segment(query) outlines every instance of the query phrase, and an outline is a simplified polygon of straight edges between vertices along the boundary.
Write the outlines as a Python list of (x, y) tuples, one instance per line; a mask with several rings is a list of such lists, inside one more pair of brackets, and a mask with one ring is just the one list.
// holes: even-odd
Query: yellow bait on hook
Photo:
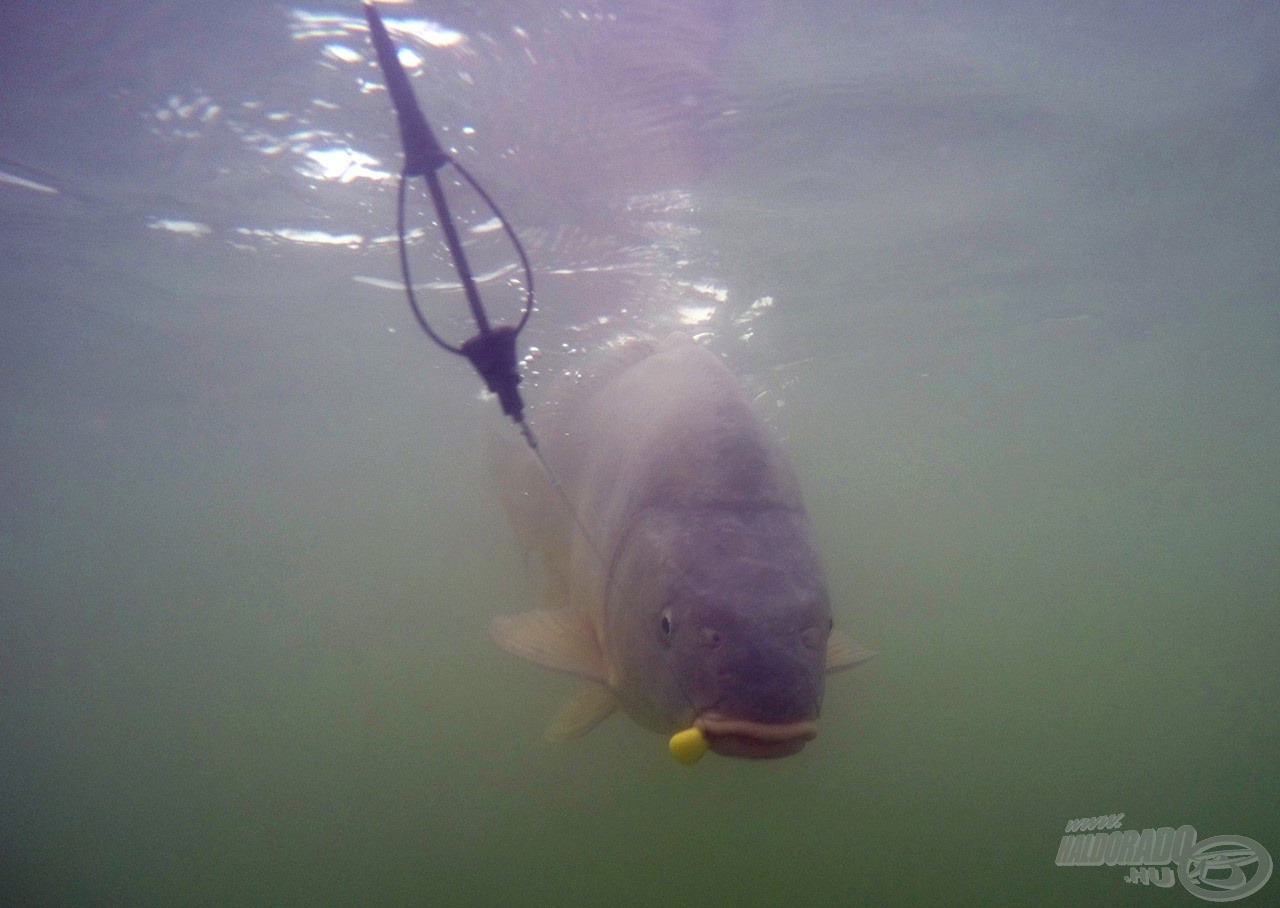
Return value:
[(709, 744), (701, 729), (695, 726), (681, 731), (672, 736), (669, 742), (669, 749), (674, 758), (682, 764), (692, 766), (708, 751)]

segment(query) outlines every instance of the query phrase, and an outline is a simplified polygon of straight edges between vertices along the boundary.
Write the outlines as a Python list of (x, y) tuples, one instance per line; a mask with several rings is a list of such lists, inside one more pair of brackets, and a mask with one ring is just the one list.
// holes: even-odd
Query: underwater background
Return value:
[[(394, 240), (398, 134), (357, 3), (51, 2), (8, 10), (0, 53), (0, 902), (26, 905), (1199, 904), (1189, 890), (1124, 883), (1125, 867), (1055, 865), (1068, 821), (1122, 812), (1124, 829), (1194, 826), (1200, 836), (1249, 836), (1280, 859), (1280, 6), (1266, 2), (1005, 4), (774, 2), (413, 3), (381, 7), (425, 111), (447, 145), (504, 207), (535, 263), (539, 308), (521, 339), (532, 423), (549, 380), (621, 334), (685, 329), (708, 342), (742, 378), (795, 459), (827, 569), (837, 624), (880, 656), (829, 681), (819, 737), (794, 758), (676, 765), (662, 739), (618, 717), (571, 745), (544, 742), (542, 729), (575, 684), (515, 661), (488, 641), (488, 618), (538, 605), (542, 579), (509, 530), (487, 473), (490, 436), (519, 438), (465, 363), (430, 346), (405, 306)], [(437, 238), (419, 198), (413, 249), (425, 281), (447, 279)], [(468, 328), (447, 289), (420, 292), (453, 338)], [(1280, 880), (1242, 903), (1274, 903)]]

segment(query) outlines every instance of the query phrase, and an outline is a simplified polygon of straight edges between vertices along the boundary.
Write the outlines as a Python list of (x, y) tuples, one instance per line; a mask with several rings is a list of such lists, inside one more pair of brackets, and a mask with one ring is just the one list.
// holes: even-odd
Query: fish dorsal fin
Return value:
[(874, 657), (876, 653), (857, 643), (840, 630), (832, 630), (828, 640), (826, 658), (826, 672), (830, 673), (853, 667)]
[(594, 625), (588, 613), (567, 609), (543, 609), (516, 615), (495, 617), (490, 624), (490, 636), (501, 648), (516, 656), (554, 670), (576, 675), (603, 684), (607, 683), (608, 670)]
[(586, 734), (613, 712), (617, 705), (616, 698), (606, 686), (595, 682), (587, 682), (567, 701), (548, 726), (544, 736), (549, 740), (565, 740), (577, 738)]

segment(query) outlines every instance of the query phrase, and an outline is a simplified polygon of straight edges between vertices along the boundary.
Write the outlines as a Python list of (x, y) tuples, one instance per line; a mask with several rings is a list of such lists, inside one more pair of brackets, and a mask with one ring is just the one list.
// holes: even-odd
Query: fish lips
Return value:
[(806, 720), (784, 723), (768, 723), (726, 716), (716, 713), (705, 713), (695, 718), (694, 725), (704, 733), (711, 749), (719, 755), (757, 759), (779, 758), (797, 753), (818, 734), (815, 721)]

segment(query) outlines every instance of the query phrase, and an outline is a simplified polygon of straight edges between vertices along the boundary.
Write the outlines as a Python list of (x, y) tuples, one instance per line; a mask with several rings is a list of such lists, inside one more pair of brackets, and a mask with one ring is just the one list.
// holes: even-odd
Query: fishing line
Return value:
[[(504, 413), (516, 423), (530, 450), (603, 567), (604, 557), (559, 479), (543, 455), (531, 426), (524, 418), (524, 404), (517, 387), (521, 381), (517, 366), (516, 342), (534, 309), (533, 273), (526, 253), (515, 231), (491, 197), (468, 172), (441, 147), (421, 111), (381, 17), (370, 3), (365, 3), (365, 12), (376, 54), (397, 114), (405, 160), (397, 192), (397, 230), (401, 273), (411, 311), (422, 330), (441, 349), (467, 359), (497, 397)], [(516, 325), (490, 325), (438, 174), (445, 165), (450, 165), (493, 213), (514, 248), (523, 272), (524, 304)], [(433, 330), (418, 304), (410, 271), (405, 223), (407, 184), (414, 175), (424, 177), (446, 244), (478, 333), (460, 345), (450, 344)]]

